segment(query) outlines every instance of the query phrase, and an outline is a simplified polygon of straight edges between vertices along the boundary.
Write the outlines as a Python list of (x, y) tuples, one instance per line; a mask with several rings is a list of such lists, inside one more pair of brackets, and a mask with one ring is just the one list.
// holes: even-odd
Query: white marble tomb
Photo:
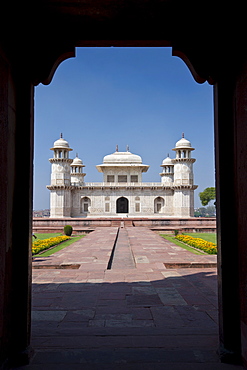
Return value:
[(142, 158), (138, 155), (131, 153), (128, 148), (125, 152), (120, 152), (117, 147), (115, 152), (104, 157), (103, 162), (95, 167), (103, 174), (103, 181), (91, 183), (84, 182), (85, 173), (83, 172), (84, 164), (77, 156), (73, 159), (69, 159), (70, 145), (62, 136), (52, 146), (53, 156), (50, 160), (51, 166), (51, 184), (47, 187), (50, 191), (50, 218), (77, 217), (75, 218), (100, 217), (160, 217), (177, 217), (181, 218), (194, 217), (194, 191), (198, 186), (194, 185), (193, 174), (193, 164), (196, 160), (190, 156), (194, 149), (189, 141), (183, 137), (175, 144), (175, 158), (166, 157), (161, 164), (162, 169), (160, 182), (142, 182), (142, 174), (148, 171), (149, 166), (142, 163)]

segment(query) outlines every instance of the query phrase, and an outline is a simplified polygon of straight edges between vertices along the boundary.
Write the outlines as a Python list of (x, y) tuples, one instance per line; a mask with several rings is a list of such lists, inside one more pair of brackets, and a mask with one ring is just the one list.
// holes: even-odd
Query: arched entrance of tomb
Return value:
[(155, 198), (154, 203), (154, 213), (162, 213), (163, 211), (164, 202), (164, 198), (160, 197), (156, 197), (158, 198)]
[(119, 198), (118, 197), (116, 204), (116, 213), (129, 213), (129, 202), (127, 198), (123, 197)]
[(81, 213), (89, 213), (90, 211), (91, 202), (90, 198), (86, 197), (83, 197), (81, 200)]

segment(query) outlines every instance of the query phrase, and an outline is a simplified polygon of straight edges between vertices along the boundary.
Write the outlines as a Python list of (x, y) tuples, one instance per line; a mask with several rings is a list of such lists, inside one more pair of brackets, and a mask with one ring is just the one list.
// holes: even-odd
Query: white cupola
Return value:
[(182, 138), (176, 143), (175, 148), (171, 149), (174, 151), (176, 151), (176, 159), (181, 158), (190, 158), (191, 156), (191, 151), (195, 150), (192, 148), (191, 143), (190, 141), (184, 138), (184, 133), (182, 133)]
[(69, 151), (70, 151), (74, 150), (69, 147), (69, 143), (65, 140), (63, 138), (62, 132), (60, 135), (60, 138), (54, 142), (53, 147), (50, 149), (54, 151), (54, 158), (65, 159), (69, 158)]
[(163, 171), (164, 172), (160, 173), (161, 178), (161, 182), (170, 186), (173, 181), (174, 167), (173, 161), (168, 154), (166, 158), (163, 161), (161, 165), (162, 169), (163, 167)]
[(172, 150), (176, 151), (176, 157), (173, 161), (174, 165), (174, 185), (178, 185), (181, 186), (181, 185), (192, 186), (194, 181), (193, 176), (193, 164), (196, 160), (193, 158), (191, 158), (191, 153), (194, 149), (192, 146), (190, 141), (184, 138), (184, 132), (181, 139), (176, 143), (176, 144), (174, 149)]
[(67, 141), (63, 139), (62, 134), (61, 134), (59, 139), (55, 141), (52, 148), (49, 148), (54, 151), (53, 156), (53, 158), (49, 159), (50, 163), (52, 164), (51, 177), (51, 185), (65, 186), (69, 186), (70, 184), (70, 164), (71, 164), (73, 160), (69, 158), (69, 152), (72, 151)]
[(82, 186), (84, 183), (84, 178), (86, 174), (84, 173), (83, 172), (83, 167), (85, 167), (85, 166), (80, 158), (78, 158), (78, 154), (76, 154), (76, 156), (71, 164), (71, 185), (73, 185)]

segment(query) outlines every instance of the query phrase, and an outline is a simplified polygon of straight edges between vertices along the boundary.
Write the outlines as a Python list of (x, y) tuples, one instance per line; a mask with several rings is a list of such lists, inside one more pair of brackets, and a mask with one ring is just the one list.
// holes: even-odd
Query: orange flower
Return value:
[(61, 243), (62, 242), (71, 238), (67, 236), (56, 236), (58, 237), (54, 237), (46, 239), (34, 241), (32, 245), (32, 253), (33, 255), (38, 253), (51, 247)]
[(177, 235), (175, 238), (193, 247), (200, 249), (209, 254), (217, 254), (217, 248), (216, 244), (204, 240), (200, 238), (196, 238), (186, 235)]

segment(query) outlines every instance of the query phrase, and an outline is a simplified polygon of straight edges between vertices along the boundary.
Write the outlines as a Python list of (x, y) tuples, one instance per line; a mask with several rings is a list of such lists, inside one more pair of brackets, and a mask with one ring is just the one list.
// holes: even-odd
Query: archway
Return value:
[(129, 213), (129, 202), (127, 198), (123, 197), (119, 198), (118, 197), (116, 204), (116, 213)]
[(158, 198), (155, 198), (154, 203), (154, 212), (157, 213), (162, 213), (164, 204), (164, 198), (160, 197), (156, 197)]
[[(26, 21), (32, 27), (34, 23), (41, 25), (45, 15), (47, 20), (45, 29), (39, 26), (35, 38), (26, 38), (21, 27), (14, 44), (9, 32), (2, 33), (1, 54), (1, 77), (0, 82), (3, 93), (1, 97), (1, 114), (4, 119), (1, 137), (2, 141), (1, 160), (4, 169), (1, 181), (2, 205), (1, 224), (3, 229), (2, 242), (6, 247), (1, 249), (1, 266), (4, 273), (1, 290), (5, 294), (1, 304), (1, 311), (9, 314), (5, 316), (3, 330), (3, 361), (9, 352), (15, 355), (27, 347), (30, 340), (30, 292), (31, 260), (30, 245), (32, 198), (33, 148), (33, 83), (49, 83), (56, 68), (61, 61), (74, 54), (74, 42), (94, 46), (119, 44), (128, 46), (154, 44), (171, 45), (170, 39), (174, 47), (173, 53), (185, 60), (197, 82), (209, 81), (215, 84), (215, 104), (217, 203), (219, 239), (219, 284), (221, 321), (221, 343), (227, 358), (242, 351), (246, 363), (247, 359), (240, 341), (242, 334), (243, 344), (247, 337), (246, 321), (246, 296), (243, 291), (246, 287), (246, 255), (245, 251), (246, 231), (246, 185), (246, 108), (245, 110), (247, 60), (244, 40), (245, 34), (242, 30), (244, 22), (238, 21), (238, 27), (229, 30), (229, 21), (239, 9), (237, 4), (226, 10), (228, 17), (213, 16), (208, 23), (208, 11), (201, 12), (199, 17), (195, 17), (193, 9), (194, 3), (147, 2), (131, 7), (128, 2), (114, 11), (102, 2), (99, 7), (91, 9), (90, 3), (78, 2), (74, 7), (48, 1), (43, 4), (38, 3), (27, 12), (25, 6), (13, 11), (3, 2), (2, 16), (10, 23), (17, 20), (21, 22)], [(236, 43), (234, 53), (228, 53), (226, 59), (226, 41), (231, 37)], [(61, 22), (66, 22), (66, 35), (62, 32), (58, 34), (53, 30), (61, 28)], [(192, 30), (196, 30), (201, 42), (195, 45)], [(23, 247), (20, 251), (18, 235), (21, 231)], [(128, 24), (124, 41), (123, 30), (126, 23)], [(229, 159), (226, 164), (225, 155), (226, 145)], [(25, 141), (25, 145), (17, 139), (21, 135)], [(98, 32), (99, 27), (103, 32), (99, 41)], [(20, 177), (27, 179), (22, 185), (19, 181)], [(174, 27), (175, 17), (180, 27)], [(91, 42), (83, 38), (89, 34)], [(27, 56), (23, 62), (23, 48)], [(25, 121), (25, 138), (22, 132)], [(22, 156), (15, 155), (21, 150)], [(226, 33), (230, 37), (220, 37)], [(20, 208), (23, 215), (20, 221)], [(217, 33), (220, 26), (222, 34)], [(23, 160), (27, 165), (22, 167)], [(166, 23), (162, 14), (166, 15)], [(233, 175), (229, 178), (230, 171)]]
[(86, 197), (83, 197), (81, 200), (81, 213), (90, 213), (90, 211), (89, 207), (91, 206), (91, 202), (90, 198)]

